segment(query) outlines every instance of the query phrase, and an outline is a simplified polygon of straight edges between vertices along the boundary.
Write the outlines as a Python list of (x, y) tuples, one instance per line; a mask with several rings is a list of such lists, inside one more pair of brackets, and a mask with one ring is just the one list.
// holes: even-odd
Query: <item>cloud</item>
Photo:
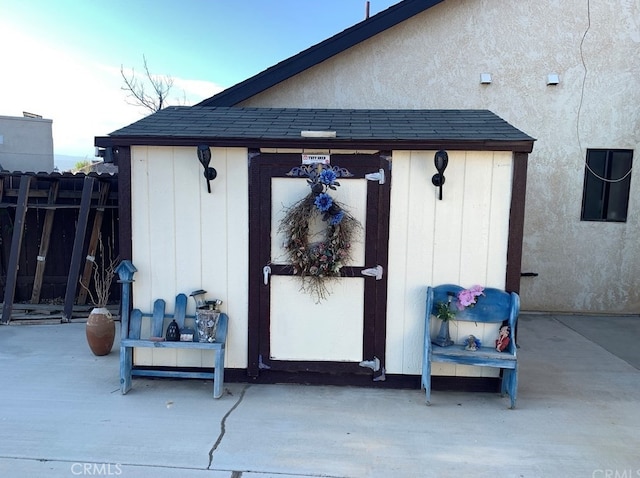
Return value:
[[(188, 79), (166, 75), (166, 77), (173, 79), (173, 85), (168, 98), (169, 105), (184, 105), (188, 106), (193, 105), (222, 91), (225, 88), (217, 84), (209, 81), (201, 80)], [(139, 70), (123, 67), (124, 73), (128, 78), (134, 76), (139, 81), (143, 83), (148, 83), (143, 72)], [(113, 67), (108, 65), (101, 65), (100, 68), (108, 74), (117, 76), (120, 82), (120, 88), (123, 84), (120, 68)], [(156, 74), (152, 72), (152, 76), (161, 78), (165, 75), (160, 74)], [(123, 92), (125, 98), (129, 95), (125, 92)]]
[(93, 156), (93, 136), (106, 134), (129, 122), (133, 122), (141, 116), (126, 104), (117, 77), (105, 74), (93, 64), (51, 47), (47, 44), (0, 24), (0, 43), (14, 47), (4, 49), (4, 73), (0, 77), (0, 103), (3, 115), (21, 116), (23, 111), (28, 111), (53, 120), (54, 151), (59, 154), (82, 156)]
[[(23, 111), (28, 111), (53, 120), (54, 150), (56, 154), (93, 157), (94, 152), (94, 137), (106, 135), (143, 117), (150, 113), (127, 103), (127, 93), (121, 89), (122, 81), (119, 66), (102, 65), (93, 60), (74, 56), (27, 35), (0, 21), (0, 44), (12, 46), (3, 50), (3, 73), (0, 77), (0, 115), (21, 116)], [(183, 90), (188, 104), (194, 104), (222, 90), (219, 85), (205, 81), (174, 78), (175, 95), (181, 98)]]
[(174, 78), (174, 85), (176, 89), (185, 91), (187, 98), (193, 98), (194, 101), (189, 104), (194, 104), (212, 96), (222, 91), (224, 88), (221, 86), (212, 82), (197, 80), (193, 80), (178, 78)]

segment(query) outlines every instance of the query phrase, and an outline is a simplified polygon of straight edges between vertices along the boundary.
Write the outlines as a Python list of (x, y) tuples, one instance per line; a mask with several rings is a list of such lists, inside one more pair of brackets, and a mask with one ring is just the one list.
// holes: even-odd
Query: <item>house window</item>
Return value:
[(589, 221), (626, 222), (629, 196), (633, 151), (627, 150), (587, 149), (581, 220)]

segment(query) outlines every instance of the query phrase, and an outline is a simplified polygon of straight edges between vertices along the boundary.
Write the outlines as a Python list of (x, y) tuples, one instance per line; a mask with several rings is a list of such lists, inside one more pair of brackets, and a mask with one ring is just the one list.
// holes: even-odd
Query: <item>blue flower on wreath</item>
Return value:
[(344, 211), (340, 210), (335, 214), (331, 216), (329, 223), (334, 226), (339, 224), (342, 220), (343, 219), (345, 214)]
[(335, 181), (337, 177), (336, 173), (331, 169), (323, 169), (321, 173), (320, 174), (319, 181), (324, 184), (328, 185), (332, 185)]
[(317, 195), (314, 201), (315, 206), (322, 212), (325, 212), (329, 210), (333, 204), (333, 199), (329, 194), (325, 193), (320, 193), (322, 194)]

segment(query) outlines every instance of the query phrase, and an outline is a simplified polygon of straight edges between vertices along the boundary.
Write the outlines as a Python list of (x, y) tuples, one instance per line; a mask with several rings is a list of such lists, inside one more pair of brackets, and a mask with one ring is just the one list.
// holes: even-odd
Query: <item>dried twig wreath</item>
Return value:
[[(328, 192), (341, 185), (336, 181), (337, 178), (353, 176), (347, 169), (320, 164), (312, 164), (294, 168), (287, 174), (291, 176), (306, 177), (311, 190), (309, 194), (286, 210), (285, 215), (280, 224), (279, 230), (285, 237), (284, 247), (287, 259), (292, 265), (294, 274), (299, 275), (302, 282), (300, 289), (310, 294), (319, 302), (327, 298), (330, 293), (327, 287), (327, 281), (340, 277), (343, 265), (351, 259), (351, 247), (355, 232), (362, 227), (359, 221), (346, 211), (343, 206), (332, 198)], [(317, 214), (322, 214), (322, 220), (327, 223), (324, 236), (319, 242), (309, 242), (309, 224)]]

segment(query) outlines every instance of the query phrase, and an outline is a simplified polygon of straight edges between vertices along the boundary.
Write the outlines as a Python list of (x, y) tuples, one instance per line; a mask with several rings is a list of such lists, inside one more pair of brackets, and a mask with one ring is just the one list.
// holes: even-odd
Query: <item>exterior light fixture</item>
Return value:
[(444, 172), (448, 164), (448, 156), (447, 152), (443, 150), (440, 150), (435, 153), (434, 159), (434, 163), (435, 167), (438, 172), (432, 177), (432, 182), (434, 186), (439, 187), (439, 200), (442, 200), (442, 187), (445, 181)]
[(197, 148), (197, 154), (198, 158), (204, 169), (204, 176), (207, 181), (207, 185), (208, 193), (211, 193), (210, 181), (215, 179), (217, 175), (217, 171), (213, 168), (209, 166), (211, 158), (211, 153), (210, 149), (208, 145), (199, 145)]

